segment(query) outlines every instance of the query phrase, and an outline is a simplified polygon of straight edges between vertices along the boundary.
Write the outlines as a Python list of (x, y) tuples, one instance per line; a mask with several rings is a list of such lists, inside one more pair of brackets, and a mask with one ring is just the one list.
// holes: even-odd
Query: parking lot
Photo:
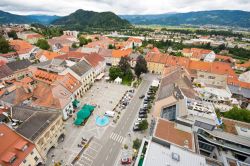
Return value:
[(78, 166), (91, 166), (93, 162), (93, 161), (96, 157), (99, 152), (100, 152), (102, 145), (96, 141), (92, 141), (88, 147), (84, 152), (79, 160), (77, 161), (75, 165)]
[[(103, 81), (94, 83), (93, 87), (88, 91), (80, 101), (81, 105), (80, 108), (85, 104), (97, 105), (92, 115), (84, 126), (80, 126), (78, 127), (73, 124), (73, 118), (68, 119), (65, 123), (65, 134), (66, 136), (64, 142), (60, 143), (50, 154), (48, 154), (49, 159), (48, 160), (47, 165), (53, 165), (52, 162), (61, 162), (65, 165), (69, 165), (72, 161), (77, 155), (81, 149), (78, 146), (79, 143), (81, 143), (82, 137), (88, 139), (93, 136), (99, 140), (105, 139), (105, 135), (109, 133), (109, 128), (113, 126), (113, 120), (114, 119), (110, 118), (110, 123), (106, 126), (100, 127), (95, 124), (95, 120), (97, 116), (102, 115), (107, 111), (111, 111), (115, 108), (122, 98), (127, 91), (132, 88), (127, 86), (109, 83)], [(87, 165), (85, 166), (91, 165), (94, 159), (103, 145), (99, 142), (93, 140), (82, 156), (76, 164), (83, 165)], [(53, 154), (53, 158), (49, 157)]]

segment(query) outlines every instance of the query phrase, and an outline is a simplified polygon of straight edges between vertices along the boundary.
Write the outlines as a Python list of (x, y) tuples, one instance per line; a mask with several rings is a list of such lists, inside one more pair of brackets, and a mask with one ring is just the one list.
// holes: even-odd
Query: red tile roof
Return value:
[(34, 47), (34, 46), (27, 42), (22, 40), (11, 40), (10, 43), (11, 46), (15, 49), (18, 54), (24, 54), (30, 52)]
[(145, 55), (145, 60), (148, 62), (158, 63), (165, 64), (167, 61), (168, 55), (166, 54), (155, 52), (148, 52), (146, 56)]
[(128, 56), (132, 53), (132, 49), (127, 49), (125, 50), (113, 50), (112, 53), (112, 57), (117, 58), (125, 57)]
[(35, 33), (33, 34), (26, 35), (28, 36), (26, 37), (27, 39), (38, 38), (43, 38), (43, 36), (39, 34)]
[[(0, 124), (0, 165), (6, 165), (19, 166), (26, 157), (29, 153), (30, 154), (35, 147), (36, 146), (21, 136), (4, 124)], [(9, 162), (15, 155), (17, 157), (11, 165)], [(26, 150), (22, 151), (21, 149), (26, 145), (28, 146)]]
[(192, 54), (191, 57), (196, 59), (200, 59), (204, 56), (202, 55), (208, 54), (213, 51), (211, 50), (202, 49), (196, 48), (189, 48), (191, 49), (187, 48), (184, 48), (182, 52), (184, 53), (188, 53)]
[(241, 67), (246, 68), (250, 67), (250, 60), (242, 64), (236, 64), (237, 67)]
[(160, 139), (174, 144), (182, 147), (186, 146), (191, 150), (193, 151), (194, 150), (193, 139), (193, 134), (185, 131), (179, 130), (181, 129), (176, 128), (176, 124), (174, 122), (166, 121), (168, 120), (159, 119), (157, 124), (154, 136)]
[(126, 41), (137, 43), (141, 43), (143, 41), (140, 39), (131, 37)]
[(105, 59), (103, 57), (96, 53), (92, 53), (90, 54), (85, 54), (84, 57), (91, 66), (94, 67), (98, 66), (99, 63), (104, 61)]
[(45, 50), (43, 50), (39, 51), (36, 55), (36, 58), (40, 59), (43, 55), (44, 56), (49, 60), (55, 59), (54, 58), (59, 56), (60, 55), (56, 52), (53, 52)]

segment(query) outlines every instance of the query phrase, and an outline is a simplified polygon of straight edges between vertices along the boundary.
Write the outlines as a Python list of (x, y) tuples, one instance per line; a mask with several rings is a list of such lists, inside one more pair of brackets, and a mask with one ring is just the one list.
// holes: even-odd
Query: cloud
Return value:
[(187, 12), (191, 11), (214, 10), (222, 9), (233, 10), (241, 10), (250, 11), (250, 0), (235, 0), (231, 1), (227, 0), (24, 0), (26, 1), (18, 0), (0, 0), (0, 10), (2, 10), (18, 14), (47, 14), (51, 15), (53, 14), (62, 15), (66, 15), (78, 9), (91, 10), (100, 12), (103, 11), (112, 11), (118, 14), (155, 14), (171, 12)]

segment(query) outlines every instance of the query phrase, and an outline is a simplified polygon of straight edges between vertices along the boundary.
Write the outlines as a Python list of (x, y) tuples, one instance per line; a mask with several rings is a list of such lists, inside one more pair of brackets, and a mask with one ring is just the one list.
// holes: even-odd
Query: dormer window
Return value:
[(23, 146), (22, 151), (25, 151), (28, 147), (27, 143), (26, 145)]

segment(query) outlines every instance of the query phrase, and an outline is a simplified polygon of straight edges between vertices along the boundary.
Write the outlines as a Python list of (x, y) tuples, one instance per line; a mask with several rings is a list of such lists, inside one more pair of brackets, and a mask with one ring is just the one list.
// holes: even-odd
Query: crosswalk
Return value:
[(121, 136), (116, 133), (112, 132), (111, 136), (110, 134), (110, 139), (111, 139), (119, 143), (122, 143), (124, 139), (125, 138)]

